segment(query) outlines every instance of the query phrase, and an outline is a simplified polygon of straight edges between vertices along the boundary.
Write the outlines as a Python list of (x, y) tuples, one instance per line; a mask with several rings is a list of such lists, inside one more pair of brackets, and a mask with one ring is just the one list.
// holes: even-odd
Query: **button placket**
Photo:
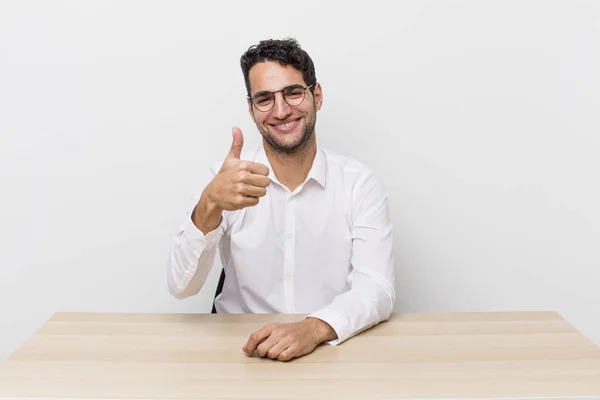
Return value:
[(284, 288), (286, 308), (289, 313), (296, 313), (295, 306), (294, 285), (293, 276), (295, 264), (295, 239), (293, 241), (295, 229), (295, 210), (293, 196), (289, 195), (286, 201), (285, 214), (284, 247), (284, 263), (283, 268), (284, 284)]

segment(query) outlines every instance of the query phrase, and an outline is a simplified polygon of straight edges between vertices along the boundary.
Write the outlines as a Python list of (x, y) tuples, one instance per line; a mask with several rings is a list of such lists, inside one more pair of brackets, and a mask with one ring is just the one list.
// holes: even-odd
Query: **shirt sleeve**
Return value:
[(309, 316), (321, 319), (334, 329), (338, 337), (328, 344), (336, 345), (361, 332), (389, 318), (396, 300), (393, 252), (393, 231), (388, 208), (387, 194), (374, 175), (370, 174), (355, 191), (353, 198), (353, 223), (351, 231), (352, 239), (351, 272), (348, 278), (350, 290), (336, 297), (333, 302)]
[[(185, 219), (179, 230), (175, 233), (166, 271), (166, 280), (169, 291), (174, 297), (182, 299), (197, 294), (204, 284), (214, 263), (220, 241), (226, 229), (227, 223), (226, 213), (224, 212), (218, 227), (205, 235), (195, 225), (192, 220), (192, 214), (200, 195), (193, 198)], [(214, 175), (212, 170), (211, 180)]]

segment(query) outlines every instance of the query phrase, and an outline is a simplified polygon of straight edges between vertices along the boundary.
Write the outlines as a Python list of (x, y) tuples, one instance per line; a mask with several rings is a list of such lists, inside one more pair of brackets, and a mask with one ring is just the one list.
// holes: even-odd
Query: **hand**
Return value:
[(243, 146), (243, 136), (240, 128), (234, 127), (232, 144), (228, 154), (224, 161), (220, 170), (204, 190), (192, 214), (192, 219), (195, 225), (205, 234), (217, 228), (220, 222), (224, 210), (238, 210), (243, 208), (257, 205), (260, 197), (265, 196), (267, 192), (266, 188), (270, 183), (268, 167), (259, 163), (240, 160), (241, 151)]
[(208, 200), (214, 204), (218, 210), (237, 210), (258, 204), (259, 198), (265, 196), (267, 192), (266, 188), (270, 183), (270, 179), (268, 178), (269, 168), (262, 164), (254, 162), (240, 160), (241, 151), (243, 146), (243, 136), (240, 128), (234, 127), (232, 131), (233, 135), (233, 141), (229, 152), (220, 170), (207, 187), (206, 189)]
[(257, 356), (286, 361), (311, 353), (320, 343), (335, 339), (337, 335), (330, 325), (319, 319), (310, 317), (298, 323), (270, 324), (255, 332), (250, 336), (248, 341), (242, 349), (248, 356), (252, 356), (256, 350)]

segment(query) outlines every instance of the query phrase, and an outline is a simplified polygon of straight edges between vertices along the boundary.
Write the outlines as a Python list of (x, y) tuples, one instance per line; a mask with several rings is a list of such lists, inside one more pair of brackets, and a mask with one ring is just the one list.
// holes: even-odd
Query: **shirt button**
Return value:
[(288, 240), (292, 239), (293, 236), (292, 233), (287, 233), (285, 236), (286, 239)]
[(286, 279), (287, 278), (290, 278), (291, 276), (291, 271), (287, 270), (285, 274)]

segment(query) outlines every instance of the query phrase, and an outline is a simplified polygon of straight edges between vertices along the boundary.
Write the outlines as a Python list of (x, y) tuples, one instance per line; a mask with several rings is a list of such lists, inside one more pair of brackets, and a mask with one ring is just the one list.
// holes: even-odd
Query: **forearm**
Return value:
[[(188, 216), (181, 230), (175, 235), (166, 273), (167, 286), (172, 295), (178, 298), (185, 298), (196, 294), (203, 286), (214, 262), (222, 232), (220, 228), (223, 217), (221, 211), (215, 216), (209, 212), (203, 213), (198, 211), (203, 210), (213, 210), (209, 204), (202, 202), (202, 196), (193, 211)], [(217, 223), (213, 221), (218, 217)]]
[(384, 280), (376, 282), (364, 277), (354, 280), (352, 289), (336, 297), (333, 302), (309, 316), (321, 319), (331, 326), (336, 333), (336, 338), (326, 340), (333, 342), (330, 344), (338, 344), (359, 333), (389, 318), (393, 309), (396, 295), (393, 285)]
[(170, 255), (169, 264), (167, 268), (167, 284), (170, 292), (174, 297), (182, 299), (197, 294), (203, 286), (214, 263), (216, 252), (215, 247), (209, 249), (198, 246), (197, 250), (192, 249), (189, 244), (184, 244), (185, 238), (178, 243), (175, 243)]

